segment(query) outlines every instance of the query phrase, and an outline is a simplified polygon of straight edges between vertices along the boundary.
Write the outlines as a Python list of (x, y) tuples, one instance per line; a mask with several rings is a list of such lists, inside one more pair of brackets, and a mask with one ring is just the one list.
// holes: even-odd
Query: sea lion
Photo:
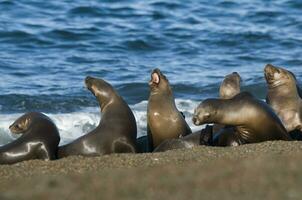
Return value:
[[(222, 99), (230, 99), (234, 97), (236, 95), (240, 93), (241, 82), (242, 80), (240, 76), (237, 72), (233, 72), (233, 73), (226, 75), (220, 86), (219, 91), (219, 97)], [(220, 132), (221, 129), (225, 127), (225, 125), (221, 124), (214, 124), (213, 127), (213, 137), (216, 137), (216, 134)]]
[(93, 156), (115, 153), (136, 153), (136, 144), (137, 128), (135, 118), (130, 108), (120, 95), (116, 92), (112, 86), (104, 80), (91, 77), (88, 76), (85, 80), (86, 86), (98, 100), (100, 107), (102, 116), (98, 126), (95, 129), (70, 143), (59, 147), (58, 156), (60, 158), (72, 155)]
[(150, 143), (149, 145), (151, 150), (157, 147), (162, 141), (169, 139), (182, 137), (192, 133), (190, 128), (182, 115), (176, 107), (174, 98), (173, 93), (168, 80), (164, 75), (159, 69), (154, 69), (151, 74), (151, 79), (149, 82), (150, 90), (150, 94), (148, 102), (147, 111), (147, 132), (149, 139)]
[(153, 152), (163, 152), (168, 150), (184, 148), (192, 148), (196, 146), (203, 145), (207, 145), (211, 144), (212, 138), (212, 126), (207, 125), (204, 129), (195, 132), (183, 137), (175, 139), (175, 138), (172, 139), (168, 139), (164, 141), (159, 145), (155, 148)]
[(237, 95), (231, 99), (207, 99), (200, 103), (200, 105), (195, 109), (194, 114), (192, 120), (195, 125), (201, 125), (207, 123), (215, 123), (224, 124), (230, 126), (234, 126), (234, 130), (235, 130), (238, 137), (238, 144), (253, 143), (261, 142), (271, 140), (292, 140), (283, 125), (281, 121), (271, 108), (264, 102), (253, 97), (250, 93), (246, 92), (242, 92)]
[(0, 164), (11, 164), (27, 160), (36, 159), (49, 160), (53, 160), (57, 158), (57, 151), (60, 138), (58, 130), (56, 126), (50, 118), (43, 114), (38, 112), (30, 112), (23, 115), (14, 122), (9, 128), (12, 133), (16, 134), (20, 134), (21, 136), (12, 142), (0, 147)]
[(283, 123), (287, 131), (290, 132), (296, 130), (302, 131), (302, 100), (299, 94), (297, 82), (295, 77), (293, 73), (283, 68), (277, 67), (270, 64), (267, 64), (264, 69), (264, 73), (265, 77), (268, 87), (266, 102), (272, 107)]

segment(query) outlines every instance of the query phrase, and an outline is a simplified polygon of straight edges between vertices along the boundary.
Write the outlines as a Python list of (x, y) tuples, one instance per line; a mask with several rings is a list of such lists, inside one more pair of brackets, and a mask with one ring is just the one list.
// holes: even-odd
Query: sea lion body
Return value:
[(19, 138), (8, 144), (0, 147), (0, 164), (11, 164), (27, 160), (37, 159), (48, 160), (53, 160), (57, 158), (57, 152), (58, 146), (60, 139), (59, 133), (56, 126), (52, 121), (52, 120), (45, 115), (41, 113), (35, 112), (31, 112), (23, 115), (14, 122), (10, 127), (11, 132), (17, 134), (22, 134)]
[(85, 81), (87, 87), (96, 97), (100, 105), (102, 116), (99, 125), (95, 129), (70, 143), (59, 147), (59, 151), (58, 154), (60, 158), (72, 155), (93, 156), (115, 153), (136, 153), (136, 140), (137, 130), (135, 118), (131, 110), (125, 101), (117, 93), (110, 84), (101, 79), (87, 77)]
[(299, 94), (299, 87), (297, 83), (296, 79), (293, 73), (280, 67), (276, 67), (270, 64), (267, 64), (264, 70), (265, 77), (268, 85), (268, 89), (266, 101), (274, 110), (280, 118), (288, 132), (295, 131), (293, 130), (298, 130), (302, 131), (302, 100)]
[(180, 113), (176, 107), (174, 98), (173, 93), (168, 80), (161, 72), (159, 69), (155, 69), (151, 74), (151, 79), (149, 83), (151, 89), (147, 109), (147, 126), (151, 149), (155, 148), (162, 142), (168, 139), (175, 139), (190, 134), (192, 132), (181, 113)]
[(231, 99), (208, 99), (202, 102), (195, 110), (194, 115), (192, 119), (195, 125), (199, 125), (207, 123), (215, 123), (224, 124), (230, 126), (234, 126), (237, 133), (240, 138), (240, 142), (244, 141), (244, 143), (254, 143), (261, 142), (269, 140), (291, 140), (282, 123), (278, 117), (270, 107), (264, 102), (253, 97), (250, 93), (242, 92), (237, 95)]
[(211, 143), (212, 139), (212, 126), (208, 126), (208, 124), (204, 129), (195, 132), (183, 137), (175, 139), (168, 139), (164, 141), (154, 149), (153, 153), (154, 152), (163, 152), (168, 150), (184, 148), (192, 148), (196, 146), (203, 145), (207, 145), (208, 147)]

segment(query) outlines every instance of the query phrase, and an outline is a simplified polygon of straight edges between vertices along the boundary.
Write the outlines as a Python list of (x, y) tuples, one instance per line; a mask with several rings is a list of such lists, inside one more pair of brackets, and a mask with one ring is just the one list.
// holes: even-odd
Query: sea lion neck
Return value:
[(272, 94), (273, 94), (277, 93), (279, 96), (281, 95), (285, 97), (295, 97), (295, 98), (299, 96), (298, 89), (296, 83), (291, 81), (279, 81), (278, 83), (274, 84), (268, 84), (268, 92)]
[(293, 85), (292, 81), (288, 80), (287, 81), (283, 80), (276, 80), (272, 81), (267, 81), (268, 89), (273, 89), (284, 86), (286, 87), (288, 85)]
[(215, 114), (213, 117), (212, 123), (216, 123), (228, 125), (240, 125), (240, 119), (238, 116), (237, 112), (234, 112), (234, 106), (241, 102), (237, 102), (232, 99), (215, 99), (214, 104), (212, 105), (215, 110)]
[(105, 92), (103, 93), (99, 93), (96, 97), (99, 103), (99, 105), (102, 113), (103, 112), (107, 109), (105, 108), (107, 108), (111, 105), (116, 103), (122, 98), (120, 97), (113, 92), (111, 93)]
[(114, 102), (119, 100), (122, 99), (117, 93), (111, 85), (104, 80), (88, 76), (87, 76), (85, 80), (85, 84), (87, 88), (96, 98), (102, 111), (104, 111), (106, 107), (107, 107)]
[(164, 88), (160, 88), (156, 87), (151, 88), (150, 95), (150, 97), (155, 97), (166, 96), (172, 98), (170, 99), (174, 99), (174, 96), (172, 90), (170, 86), (167, 87), (163, 89)]

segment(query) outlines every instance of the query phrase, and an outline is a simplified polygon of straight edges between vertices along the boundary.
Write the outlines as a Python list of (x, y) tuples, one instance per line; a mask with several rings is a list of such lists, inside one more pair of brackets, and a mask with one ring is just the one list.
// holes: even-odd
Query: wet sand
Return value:
[(180, 149), (162, 153), (146, 154), (120, 154), (89, 158), (79, 157), (71, 157), (55, 161), (42, 161), (36, 160), (19, 163), (12, 165), (0, 165), (0, 199), (120, 199), (171, 199), (175, 200), (184, 199), (302, 199), (302, 142), (292, 142), (276, 141), (225, 148), (207, 147), (202, 146), (191, 149)]

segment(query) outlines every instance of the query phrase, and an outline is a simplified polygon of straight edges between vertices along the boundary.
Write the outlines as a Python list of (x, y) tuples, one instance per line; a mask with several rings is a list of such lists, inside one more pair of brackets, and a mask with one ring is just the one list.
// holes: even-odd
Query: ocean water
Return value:
[(302, 79), (302, 2), (291, 0), (276, 0), (272, 1), (252, 0), (235, 1), (219, 0), (206, 1), (202, 0), (175, 1), (153, 0), (144, 1), (134, 0), (117, 1), (69, 0), (62, 1), (22, 0), (16, 1), (0, 0), (0, 144), (4, 144), (14, 139), (7, 127), (18, 117), (27, 111), (41, 111), (50, 116), (58, 126), (62, 138), (61, 144), (68, 142), (86, 133), (97, 125), (100, 118), (98, 105), (94, 97), (84, 87), (83, 79), (88, 75), (105, 79), (112, 84), (125, 99), (133, 110), (138, 124), (138, 136), (146, 135), (146, 109), (149, 92), (148, 83), (152, 69), (159, 67), (170, 80), (179, 110), (184, 111), (187, 120), (193, 130), (199, 129), (191, 123), (192, 112), (201, 100), (210, 97), (217, 97), (219, 85), (225, 75), (237, 70), (243, 78), (243, 89), (251, 92), (259, 98), (265, 98), (266, 86), (263, 74), (264, 64), (269, 63), (285, 67), (295, 73), (299, 81)]

